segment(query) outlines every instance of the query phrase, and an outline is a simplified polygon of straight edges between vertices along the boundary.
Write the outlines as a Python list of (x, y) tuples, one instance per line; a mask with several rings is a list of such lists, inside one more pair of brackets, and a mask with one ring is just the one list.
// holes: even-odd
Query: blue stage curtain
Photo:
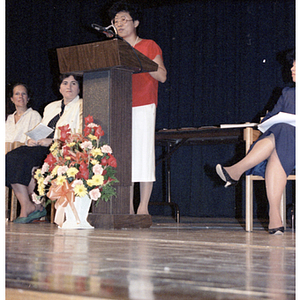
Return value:
[[(162, 1), (140, 1), (145, 7), (139, 30), (140, 37), (155, 40), (162, 48), (168, 75), (167, 82), (159, 86), (159, 102), (157, 112), (157, 129), (166, 128), (196, 127), (226, 123), (242, 123), (255, 120), (264, 109), (269, 100), (274, 98), (285, 84), (282, 78), (282, 67), (276, 59), (278, 52), (295, 47), (295, 2), (291, 0), (242, 0)], [(41, 112), (46, 103), (58, 98), (57, 87), (53, 87), (53, 80), (58, 74), (57, 62), (55, 58), (55, 48), (97, 41), (106, 38), (88, 29), (91, 24), (109, 25), (108, 20), (103, 17), (111, 1), (77, 0), (69, 0), (61, 1), (11, 0), (6, 2), (6, 75), (7, 83), (15, 81), (26, 81), (34, 90), (33, 108)], [(190, 216), (227, 217), (242, 216), (244, 211), (243, 182), (237, 190), (216, 187), (205, 173), (204, 168), (206, 164), (213, 166), (217, 163), (227, 164), (231, 160), (240, 158), (244, 153), (234, 145), (203, 146), (183, 147), (172, 156), (172, 194), (174, 202), (178, 204), (183, 215)], [(161, 179), (161, 164), (157, 168), (157, 182), (155, 183), (151, 201), (162, 201)], [(157, 149), (157, 156), (161, 150)]]

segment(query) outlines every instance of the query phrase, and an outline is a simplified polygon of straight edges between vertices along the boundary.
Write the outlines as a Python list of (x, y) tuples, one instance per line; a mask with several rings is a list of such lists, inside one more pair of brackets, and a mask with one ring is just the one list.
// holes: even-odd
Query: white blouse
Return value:
[(5, 141), (11, 143), (16, 142), (25, 143), (27, 139), (27, 137), (25, 133), (32, 129), (38, 124), (39, 124), (42, 118), (41, 117), (39, 113), (31, 108), (28, 108), (26, 112), (21, 116), (21, 117), (16, 124), (15, 121), (15, 116), (16, 112), (13, 113), (8, 116), (6, 121), (5, 124)]
[[(58, 139), (60, 135), (58, 127), (68, 124), (70, 128), (73, 133), (82, 133), (82, 100), (78, 96), (65, 106), (64, 112), (58, 121), (56, 125), (56, 131), (55, 129), (54, 139)], [(62, 100), (58, 100), (50, 103), (45, 108), (42, 121), (43, 124), (48, 125), (49, 121), (56, 115), (61, 112), (61, 104)]]

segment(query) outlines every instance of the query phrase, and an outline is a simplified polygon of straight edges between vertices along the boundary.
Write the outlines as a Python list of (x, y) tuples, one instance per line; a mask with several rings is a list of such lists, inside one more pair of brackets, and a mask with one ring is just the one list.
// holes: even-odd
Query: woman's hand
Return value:
[(51, 138), (44, 138), (46, 139), (41, 139), (37, 141), (37, 145), (43, 146), (46, 147), (50, 146), (53, 141)]
[(27, 142), (27, 146), (31, 147), (36, 146), (37, 146), (37, 141), (33, 140), (34, 139), (29, 139)]

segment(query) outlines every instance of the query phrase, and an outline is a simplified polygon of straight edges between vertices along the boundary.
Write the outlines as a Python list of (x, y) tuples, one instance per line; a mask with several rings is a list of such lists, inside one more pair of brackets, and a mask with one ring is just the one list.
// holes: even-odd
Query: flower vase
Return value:
[(78, 216), (80, 220), (79, 224), (75, 217), (74, 213), (69, 204), (65, 207), (65, 215), (66, 219), (65, 221), (60, 228), (63, 229), (90, 229), (95, 228), (89, 224), (87, 220), (88, 215), (90, 206), (92, 201), (88, 195), (87, 195), (83, 197), (75, 197), (75, 200), (74, 205), (78, 214)]

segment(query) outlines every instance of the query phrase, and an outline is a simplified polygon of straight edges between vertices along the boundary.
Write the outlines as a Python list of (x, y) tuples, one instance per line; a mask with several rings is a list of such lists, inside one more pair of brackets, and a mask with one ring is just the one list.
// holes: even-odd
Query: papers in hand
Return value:
[(296, 115), (294, 114), (279, 112), (279, 113), (268, 119), (259, 125), (258, 124), (258, 129), (263, 133), (267, 130), (273, 125), (279, 123), (285, 123), (289, 124), (293, 126), (296, 126)]
[(238, 128), (249, 127), (253, 127), (258, 125), (258, 123), (252, 123), (246, 122), (248, 123), (238, 124), (222, 124), (221, 123), (220, 128)]
[(28, 137), (36, 141), (46, 138), (49, 134), (53, 132), (53, 129), (41, 123), (39, 123), (36, 127), (29, 131), (25, 133)]

